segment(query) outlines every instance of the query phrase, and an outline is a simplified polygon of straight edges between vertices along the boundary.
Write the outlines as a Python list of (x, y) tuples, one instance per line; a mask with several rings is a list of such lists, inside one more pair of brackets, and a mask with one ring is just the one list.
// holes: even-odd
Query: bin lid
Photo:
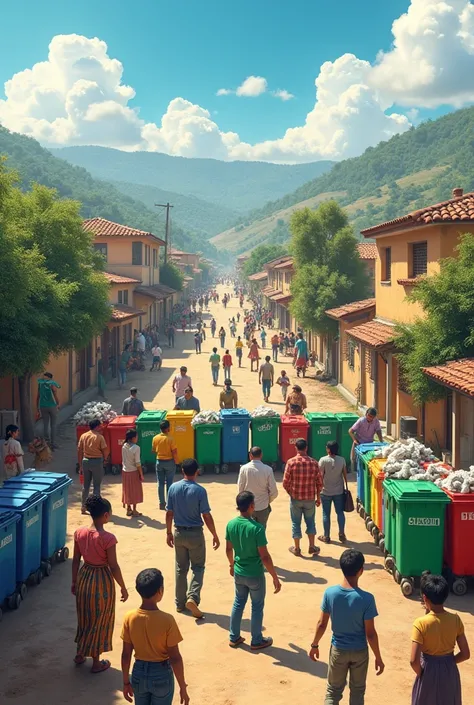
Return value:
[(215, 429), (220, 431), (222, 428), (222, 424), (223, 423), (220, 422), (216, 423), (200, 423), (195, 425), (194, 428), (196, 432), (200, 430), (198, 429), (203, 429), (207, 430), (211, 429)]
[(390, 492), (398, 502), (402, 503), (407, 502), (421, 502), (432, 501), (444, 503), (448, 503), (451, 501), (444, 491), (437, 487), (433, 482), (426, 481), (392, 480), (391, 483)]
[(124, 416), (119, 416), (112, 420), (107, 426), (123, 426), (134, 427), (136, 422), (137, 416), (130, 416), (122, 415)]
[(167, 412), (166, 417), (168, 419), (175, 419), (184, 420), (188, 419), (191, 420), (195, 416), (196, 412), (195, 410), (171, 410)]
[(336, 418), (337, 418), (341, 420), (346, 419), (352, 419), (352, 418), (356, 420), (361, 417), (359, 415), (353, 412), (338, 412), (335, 414)]
[(282, 415), (281, 420), (282, 425), (301, 426), (308, 426), (309, 424), (307, 420), (304, 416), (296, 415)]
[(373, 451), (383, 446), (389, 445), (385, 442), (377, 442), (369, 443), (359, 444), (355, 446), (355, 454), (361, 455), (368, 452)]
[(256, 417), (252, 417), (251, 422), (252, 429), (255, 424), (268, 423), (274, 426), (280, 425), (281, 421), (281, 416), (260, 416)]
[(324, 422), (322, 423), (333, 422), (338, 422), (339, 420), (334, 413), (326, 412), (305, 412), (304, 416), (305, 416), (309, 423)]
[(152, 423), (161, 422), (166, 417), (167, 411), (165, 410), (151, 410), (149, 411), (144, 411), (140, 414), (136, 420), (136, 424), (148, 423)]
[(33, 506), (46, 500), (46, 495), (36, 489), (30, 490), (24, 489), (19, 489), (16, 487), (6, 488), (4, 487), (0, 489), (0, 507), (8, 509), (17, 512), (22, 512), (27, 510)]
[(64, 487), (72, 484), (72, 479), (66, 474), (52, 473), (55, 477), (48, 477), (49, 473), (37, 473), (33, 471), (25, 473), (19, 476), (8, 479), (4, 484), (4, 488), (8, 489), (9, 486), (14, 486), (21, 490), (24, 486), (29, 489), (33, 489), (35, 488), (42, 492), (50, 493), (61, 487)]
[(5, 525), (13, 523), (17, 523), (21, 518), (19, 514), (5, 509), (0, 509), (0, 529), (4, 527)]
[(455, 492), (451, 491), (446, 488), (442, 488), (451, 501), (455, 503), (459, 503), (474, 504), (474, 493), (467, 493)]
[(243, 420), (251, 418), (249, 413), (246, 409), (240, 408), (235, 409), (223, 409), (219, 412), (223, 421), (230, 420), (234, 421), (238, 418)]
[(384, 466), (387, 461), (386, 459), (373, 458), (368, 462), (368, 467), (372, 475), (373, 475), (378, 479), (382, 479), (385, 477)]

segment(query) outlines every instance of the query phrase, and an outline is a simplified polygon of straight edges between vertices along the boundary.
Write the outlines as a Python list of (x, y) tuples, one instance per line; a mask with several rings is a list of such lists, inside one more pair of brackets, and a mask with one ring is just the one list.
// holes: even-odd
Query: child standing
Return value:
[(281, 387), (282, 395), (283, 400), (286, 401), (288, 388), (289, 387), (291, 383), (289, 378), (287, 375), (285, 370), (281, 370), (281, 374), (277, 380), (277, 384)]
[[(160, 611), (157, 605), (162, 599), (164, 590), (162, 572), (156, 569), (145, 569), (139, 573), (136, 579), (136, 589), (142, 599), (140, 608), (130, 611), (125, 615), (121, 637), (123, 641), (122, 659), (123, 693), (126, 700), (131, 703), (135, 697), (135, 705), (150, 705), (155, 702), (161, 705), (172, 705), (174, 692), (174, 673), (180, 689), (180, 702), (185, 705), (190, 703), (184, 675), (184, 667), (178, 644), (183, 640), (173, 615)], [(130, 666), (133, 651), (135, 654), (135, 662), (130, 679)]]
[(239, 335), (235, 344), (235, 348), (236, 356), (238, 360), (238, 366), (241, 367), (242, 365), (243, 343), (240, 336)]
[[(415, 620), (412, 632), (412, 647), (410, 665), (417, 675), (412, 692), (412, 705), (462, 705), (461, 686), (457, 664), (470, 659), (470, 650), (464, 631), (464, 626), (458, 614), (449, 612), (444, 609), (444, 604), (449, 594), (449, 585), (443, 576), (427, 574), (422, 576), (420, 586), (423, 600), (426, 610), (426, 615)], [(459, 646), (459, 652), (454, 654), (455, 644)]]
[(222, 359), (223, 366), (224, 370), (224, 377), (225, 379), (229, 379), (231, 375), (232, 360), (232, 356), (230, 354), (229, 350), (227, 349)]
[(340, 557), (340, 566), (344, 577), (341, 584), (328, 588), (323, 595), (321, 611), (309, 657), (314, 661), (319, 660), (319, 643), (325, 632), (330, 618), (333, 632), (329, 658), (327, 690), (325, 704), (330, 705), (340, 703), (349, 673), (350, 702), (363, 705), (366, 687), (367, 672), (369, 662), (368, 643), (374, 654), (376, 674), (381, 675), (384, 670), (384, 664), (381, 657), (377, 634), (374, 624), (374, 618), (378, 615), (375, 600), (371, 593), (361, 590), (357, 585), (363, 573), (365, 560), (362, 553), (353, 549), (346, 549)]

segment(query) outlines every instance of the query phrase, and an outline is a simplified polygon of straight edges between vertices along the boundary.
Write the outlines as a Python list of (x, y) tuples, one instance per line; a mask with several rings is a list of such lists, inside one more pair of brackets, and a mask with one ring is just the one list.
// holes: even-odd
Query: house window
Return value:
[(382, 282), (391, 282), (391, 266), (392, 262), (391, 255), (391, 247), (387, 247), (383, 249), (382, 266)]
[(352, 340), (346, 337), (345, 354), (346, 360), (348, 361), (348, 365), (351, 370), (354, 370), (355, 366), (355, 357), (356, 343)]
[(123, 303), (126, 305), (128, 305), (129, 301), (129, 292), (128, 290), (124, 290), (123, 293)]
[(94, 250), (102, 255), (105, 261), (107, 261), (107, 244), (105, 243), (94, 243), (93, 248), (94, 246)]
[(157, 268), (158, 264), (157, 263), (158, 258), (157, 257), (157, 249), (154, 248), (153, 251), (153, 268)]
[(132, 265), (143, 265), (143, 244), (140, 242), (132, 242)]
[(427, 242), (413, 243), (411, 247), (411, 271), (410, 276), (414, 278), (418, 276), (423, 275), (427, 273)]
[(123, 292), (124, 291), (120, 290), (118, 292), (118, 303), (121, 304), (123, 303)]
[(149, 245), (145, 245), (145, 266), (149, 266), (150, 264), (150, 247)]

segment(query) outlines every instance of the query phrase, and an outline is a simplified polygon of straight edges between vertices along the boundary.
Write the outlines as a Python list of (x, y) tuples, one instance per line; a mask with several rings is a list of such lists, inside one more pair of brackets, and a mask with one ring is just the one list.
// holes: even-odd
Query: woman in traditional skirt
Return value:
[(258, 373), (260, 356), (259, 353), (259, 347), (256, 339), (253, 338), (250, 345), (249, 350), (248, 358), (250, 359), (251, 365), (251, 371), (254, 371), (254, 362), (256, 362), (256, 370)]
[[(127, 601), (128, 594), (116, 556), (117, 538), (103, 527), (109, 521), (112, 512), (110, 502), (102, 497), (93, 495), (86, 500), (85, 507), (92, 517), (93, 525), (89, 528), (84, 527), (76, 530), (74, 537), (74, 555), (72, 565), (72, 582), (71, 591), (76, 597), (77, 621), (77, 629), (75, 641), (77, 645), (77, 653), (74, 660), (77, 665), (83, 664), (88, 656), (93, 659), (91, 673), (97, 673), (107, 670), (110, 666), (110, 661), (99, 658), (101, 654), (112, 650), (112, 642), (115, 614), (115, 580), (121, 588), (121, 601)], [(84, 562), (80, 568), (81, 557)]]
[[(470, 658), (470, 650), (464, 631), (464, 626), (458, 614), (449, 612), (444, 609), (444, 604), (449, 595), (449, 585), (445, 578), (439, 575), (428, 574), (422, 575), (420, 588), (426, 611), (426, 615), (415, 620), (412, 633), (412, 648), (410, 664), (417, 675), (412, 692), (412, 705), (462, 705), (461, 686), (458, 664)], [(454, 654), (456, 643), (459, 649), (458, 653)]]
[(143, 503), (143, 489), (142, 485), (144, 477), (140, 457), (140, 447), (136, 444), (137, 438), (137, 431), (134, 429), (129, 429), (126, 433), (125, 441), (122, 447), (122, 502), (127, 508), (127, 516), (141, 516), (141, 513), (137, 511), (137, 504)]

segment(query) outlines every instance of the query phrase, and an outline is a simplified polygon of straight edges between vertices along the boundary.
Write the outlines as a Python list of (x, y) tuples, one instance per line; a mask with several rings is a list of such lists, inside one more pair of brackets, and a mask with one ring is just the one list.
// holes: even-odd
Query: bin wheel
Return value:
[(411, 596), (414, 590), (414, 583), (412, 579), (410, 578), (402, 578), (400, 584), (401, 591), (404, 596), (406, 597)]
[(374, 524), (371, 529), (370, 532), (374, 539), (377, 544), (379, 540), (380, 534), (378, 527)]
[(369, 517), (367, 522), (366, 520), (366, 527), (369, 532), (370, 533), (371, 533), (375, 526), (375, 524), (371, 518)]
[(365, 519), (365, 511), (363, 505), (360, 505), (359, 508), (358, 512), (361, 518), (364, 519)]
[(204, 465), (200, 465), (199, 468), (199, 475), (201, 475), (205, 474), (205, 467)]
[(229, 470), (229, 466), (228, 464), (224, 464), (221, 466), (221, 470), (223, 474), (227, 474)]
[(52, 569), (52, 565), (50, 561), (43, 561), (41, 566), (44, 577), (48, 577), (51, 575)]
[(278, 469), (278, 463), (276, 462), (272, 463), (271, 462), (271, 466), (274, 472), (276, 472)]
[(457, 578), (453, 583), (452, 587), (452, 591), (455, 595), (460, 596), (462, 596), (466, 594), (468, 588), (466, 580), (463, 578)]
[(78, 462), (76, 464), (76, 474), (79, 474), (80, 470), (80, 466)]
[(357, 513), (360, 513), (360, 509), (361, 505), (359, 500), (357, 497), (356, 502), (356, 509)]
[(144, 463), (142, 466), (143, 473), (146, 474), (151, 471), (148, 463)]
[(28, 590), (26, 583), (21, 583), (21, 584), (19, 587), (18, 591), (22, 600), (25, 600)]
[(59, 560), (60, 562), (64, 562), (68, 560), (69, 556), (69, 549), (68, 547), (64, 547), (60, 550), (59, 555)]
[(384, 564), (385, 568), (389, 571), (393, 570), (395, 566), (395, 564), (393, 556), (389, 555), (387, 555), (385, 559)]
[(117, 475), (120, 473), (120, 466), (118, 465), (113, 464), (112, 466), (111, 464), (111, 474), (116, 476)]
[(401, 573), (397, 570), (399, 569), (395, 569), (393, 573), (393, 575), (394, 579), (397, 584), (401, 584), (402, 580), (402, 578)]
[(214, 470), (215, 474), (219, 474), (221, 470), (221, 469), (219, 464), (215, 464), (214, 466)]
[(14, 611), (12, 610), (16, 610), (20, 607), (21, 601), (21, 597), (19, 593), (15, 592), (15, 593), (9, 596), (7, 601), (8, 609)]
[(43, 578), (43, 573), (41, 569), (41, 568), (35, 572), (33, 577), (33, 581), (35, 585), (39, 585), (42, 582)]
[(381, 552), (385, 554), (385, 539), (383, 538), (381, 538), (378, 545)]

